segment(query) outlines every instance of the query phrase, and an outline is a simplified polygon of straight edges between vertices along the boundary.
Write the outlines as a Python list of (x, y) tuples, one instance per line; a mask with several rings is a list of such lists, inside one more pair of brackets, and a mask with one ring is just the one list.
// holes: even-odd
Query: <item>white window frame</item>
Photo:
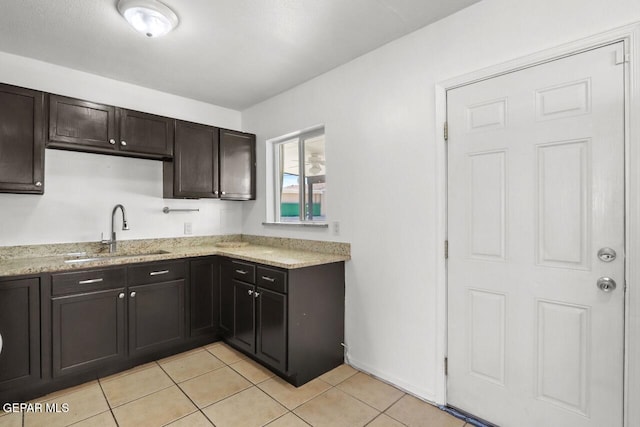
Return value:
[[(295, 132), (272, 139), (267, 141), (267, 147), (268, 151), (267, 160), (267, 178), (266, 182), (270, 184), (267, 189), (267, 220), (264, 225), (316, 226), (327, 227), (328, 223), (325, 221), (311, 220), (305, 218), (305, 205), (307, 193), (306, 185), (304, 183), (305, 179), (304, 160), (304, 146), (306, 140), (317, 137), (321, 135), (326, 135), (324, 125), (314, 126), (314, 127)], [(279, 180), (280, 168), (280, 160), (279, 149), (282, 144), (292, 142), (296, 140), (298, 145), (299, 165), (299, 201), (299, 217), (297, 221), (285, 222), (281, 221), (280, 178)]]

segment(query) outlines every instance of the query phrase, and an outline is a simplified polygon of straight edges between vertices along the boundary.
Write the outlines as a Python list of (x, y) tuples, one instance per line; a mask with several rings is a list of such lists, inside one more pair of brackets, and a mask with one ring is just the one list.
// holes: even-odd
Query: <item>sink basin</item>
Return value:
[(65, 255), (64, 263), (81, 263), (94, 261), (102, 259), (107, 259), (142, 256), (157, 255), (170, 253), (169, 251), (161, 250), (154, 251), (126, 252), (107, 253), (103, 253), (91, 254), (83, 253), (69, 254)]

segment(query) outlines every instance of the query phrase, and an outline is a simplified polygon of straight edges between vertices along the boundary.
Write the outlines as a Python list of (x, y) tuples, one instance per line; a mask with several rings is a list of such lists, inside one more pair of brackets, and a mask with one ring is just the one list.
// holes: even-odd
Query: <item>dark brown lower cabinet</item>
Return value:
[(344, 335), (344, 262), (287, 270), (223, 258), (221, 265), (220, 297), (221, 301), (221, 324), (225, 341), (272, 369), (291, 384), (299, 386), (343, 363), (344, 357), (342, 344)]
[(40, 281), (37, 277), (28, 279), (8, 280), (0, 281), (0, 399), (5, 391), (25, 386), (40, 379), (40, 308), (39, 303)]
[(219, 331), (219, 299), (220, 295), (219, 288), (219, 264), (218, 257), (207, 257), (190, 261), (190, 280), (189, 284), (190, 296), (190, 317), (189, 336), (192, 337), (209, 335), (215, 338)]
[(132, 357), (152, 353), (160, 349), (170, 347), (183, 341), (185, 337), (185, 325), (184, 320), (185, 306), (184, 301), (185, 283), (184, 279), (129, 287), (129, 355)]
[(81, 294), (58, 297), (52, 299), (52, 361), (53, 367), (52, 372), (54, 377), (76, 373), (84, 372), (124, 360), (126, 356), (125, 337), (125, 287)]
[(93, 269), (52, 274), (51, 279), (51, 314), (52, 374), (54, 378), (87, 372), (122, 361), (126, 358), (126, 293), (126, 269), (121, 267)]
[(284, 372), (286, 368), (287, 334), (287, 296), (283, 294), (259, 287), (257, 288), (258, 296), (257, 301), (258, 305), (256, 309), (257, 316), (256, 341), (256, 355), (265, 362), (279, 370)]
[(255, 302), (254, 294), (255, 286), (235, 280), (233, 281), (234, 301), (234, 330), (233, 339), (237, 345), (245, 350), (253, 353), (255, 350), (255, 333), (256, 329)]

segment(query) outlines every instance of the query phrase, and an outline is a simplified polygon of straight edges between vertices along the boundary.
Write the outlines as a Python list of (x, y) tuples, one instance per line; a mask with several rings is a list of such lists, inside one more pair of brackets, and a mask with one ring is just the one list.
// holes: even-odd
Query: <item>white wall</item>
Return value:
[(346, 290), (346, 338), (352, 363), (429, 400), (442, 399), (438, 381), (436, 306), (436, 256), (442, 242), (436, 239), (438, 214), (443, 207), (437, 204), (436, 191), (435, 84), (446, 79), (640, 20), (640, 3), (636, 0), (483, 0), (478, 4), (396, 41), (293, 89), (244, 111), (242, 115), (243, 128), (258, 135), (258, 194), (265, 193), (265, 140), (318, 124), (325, 124), (327, 160), (328, 219), (341, 221), (341, 236), (333, 236), (331, 230), (287, 229), (261, 226), (265, 216), (265, 201), (262, 197), (244, 207), (243, 233), (346, 241), (352, 243), (352, 260), (347, 265)]
[[(241, 232), (242, 202), (224, 202), (216, 200), (162, 200), (162, 162), (47, 149), (45, 155), (45, 192), (44, 196), (0, 194), (0, 246), (99, 240), (101, 231), (107, 239), (110, 231), (111, 211), (115, 204), (122, 203), (126, 207), (131, 230), (117, 233), (119, 239), (134, 239), (183, 236), (185, 220), (193, 223), (193, 236)], [(21, 86), (186, 120), (235, 129), (241, 129), (240, 112), (232, 110), (26, 58), (0, 52), (0, 82)], [(176, 208), (185, 207), (201, 209), (199, 213), (161, 213), (164, 205)]]

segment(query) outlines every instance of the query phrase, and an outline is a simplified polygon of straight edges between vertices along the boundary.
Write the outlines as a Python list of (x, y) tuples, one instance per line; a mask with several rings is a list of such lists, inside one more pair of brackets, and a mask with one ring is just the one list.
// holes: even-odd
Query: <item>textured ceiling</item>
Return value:
[(164, 37), (149, 39), (135, 32), (117, 12), (115, 0), (0, 0), (0, 50), (139, 85), (239, 110), (246, 108), (334, 68), (384, 44), (455, 12), (480, 0), (163, 0), (179, 15), (180, 23), (176, 30)]

